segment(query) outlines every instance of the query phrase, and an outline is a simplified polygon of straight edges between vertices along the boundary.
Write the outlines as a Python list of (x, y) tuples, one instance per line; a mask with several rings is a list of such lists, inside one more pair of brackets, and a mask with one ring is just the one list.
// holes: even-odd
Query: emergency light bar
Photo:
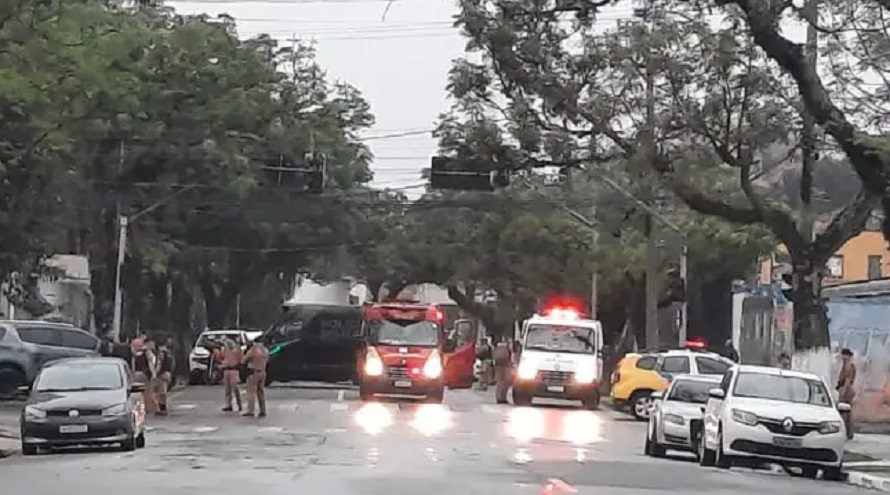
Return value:
[(685, 347), (689, 349), (707, 349), (708, 345), (706, 340), (701, 338), (694, 338), (690, 339), (687, 339), (686, 344), (685, 342)]

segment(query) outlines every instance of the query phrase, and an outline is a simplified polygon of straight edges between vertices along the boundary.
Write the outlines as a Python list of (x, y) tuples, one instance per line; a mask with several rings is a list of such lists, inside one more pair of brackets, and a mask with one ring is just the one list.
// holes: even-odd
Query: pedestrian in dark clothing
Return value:
[(513, 359), (511, 345), (505, 340), (501, 340), (495, 347), (492, 353), (495, 368), (496, 390), (496, 403), (503, 404), (507, 403), (507, 393), (512, 383), (512, 371)]
[(168, 410), (167, 406), (169, 386), (171, 386), (175, 368), (175, 360), (170, 349), (165, 345), (161, 345), (158, 355), (157, 374), (154, 382), (155, 396), (158, 402), (158, 406), (157, 415), (166, 415)]
[(724, 351), (722, 355), (733, 362), (738, 363), (740, 359), (738, 351), (734, 348), (733, 343), (731, 339), (727, 339), (724, 346)]
[[(854, 388), (857, 372), (855, 364), (853, 362), (853, 352), (847, 348), (841, 350), (842, 366), (838, 378), (836, 389), (838, 392), (838, 402), (847, 404), (852, 406), (856, 393)], [(841, 413), (848, 439), (853, 439), (854, 434), (853, 429), (852, 415), (850, 411), (846, 411)]]

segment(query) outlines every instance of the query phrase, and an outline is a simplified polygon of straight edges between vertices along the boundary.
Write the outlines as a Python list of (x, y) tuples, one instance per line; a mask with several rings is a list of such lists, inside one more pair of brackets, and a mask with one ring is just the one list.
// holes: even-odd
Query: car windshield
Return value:
[(48, 367), (41, 372), (34, 386), (34, 390), (40, 392), (52, 392), (95, 390), (114, 390), (123, 388), (124, 384), (120, 366), (116, 364), (106, 363), (73, 363), (69, 364), (61, 364)]
[(740, 397), (756, 398), (831, 407), (831, 401), (828, 391), (822, 382), (795, 376), (790, 376), (761, 373), (740, 373), (735, 386), (734, 395)]
[(673, 401), (700, 404), (704, 404), (708, 401), (709, 395), (709, 390), (718, 386), (717, 383), (693, 380), (676, 380), (667, 399)]
[(240, 344), (240, 334), (232, 333), (220, 334), (216, 333), (214, 334), (202, 334), (197, 341), (196, 346), (206, 347), (207, 346), (221, 346), (225, 340), (232, 340)]
[(525, 349), (577, 353), (593, 353), (595, 349), (595, 336), (593, 330), (582, 327), (558, 325), (531, 325), (528, 330), (525, 343)]
[(422, 346), (429, 347), (439, 345), (439, 334), (438, 327), (433, 321), (401, 320), (374, 320), (369, 323), (369, 335), (372, 342), (376, 344)]

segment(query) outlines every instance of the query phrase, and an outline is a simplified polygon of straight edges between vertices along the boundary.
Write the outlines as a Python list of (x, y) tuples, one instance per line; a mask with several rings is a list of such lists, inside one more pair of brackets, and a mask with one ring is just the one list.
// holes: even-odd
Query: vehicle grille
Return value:
[(731, 443), (730, 448), (737, 451), (767, 456), (776, 456), (791, 459), (795, 459), (825, 462), (836, 462), (838, 459), (836, 454), (832, 449), (816, 448), (798, 448), (780, 447), (769, 444), (762, 443), (745, 440), (736, 440)]
[[(78, 416), (97, 416), (102, 414), (102, 410), (96, 409), (76, 409), (78, 412)], [(60, 410), (51, 410), (47, 411), (47, 416), (60, 417), (69, 417), (71, 409), (62, 409)]]
[(409, 379), (408, 367), (404, 365), (393, 365), (387, 367), (386, 373), (388, 378), (393, 379)]
[(539, 371), (539, 380), (548, 385), (564, 385), (570, 382), (573, 376), (573, 372), (555, 371), (546, 370), (548, 371)]
[(779, 420), (760, 418), (759, 422), (771, 432), (777, 434), (781, 434), (793, 436), (804, 436), (811, 432), (818, 431), (820, 427), (820, 424), (810, 423), (795, 423), (791, 431), (789, 432), (785, 430), (782, 424), (782, 420)]

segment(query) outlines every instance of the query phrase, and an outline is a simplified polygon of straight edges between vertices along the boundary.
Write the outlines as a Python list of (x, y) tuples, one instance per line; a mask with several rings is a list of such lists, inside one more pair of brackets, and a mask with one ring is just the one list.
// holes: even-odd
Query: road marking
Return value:
[(336, 427), (334, 428), (326, 428), (325, 431), (327, 433), (343, 433), (347, 431), (347, 429), (345, 428), (340, 427)]
[(280, 433), (284, 431), (285, 429), (284, 427), (276, 426), (267, 426), (265, 427), (261, 427), (260, 426), (259, 431), (265, 433)]
[(192, 429), (192, 432), (197, 433), (209, 433), (217, 431), (220, 428), (217, 426), (200, 426)]
[(175, 411), (189, 411), (197, 409), (197, 405), (195, 404), (181, 404), (173, 407), (174, 412)]
[(337, 400), (338, 402), (342, 402), (344, 400), (345, 390), (341, 389), (338, 392), (337, 396)]
[(348, 408), (348, 404), (340, 402), (341, 403), (334, 403), (330, 404), (330, 407), (331, 411), (346, 411)]

